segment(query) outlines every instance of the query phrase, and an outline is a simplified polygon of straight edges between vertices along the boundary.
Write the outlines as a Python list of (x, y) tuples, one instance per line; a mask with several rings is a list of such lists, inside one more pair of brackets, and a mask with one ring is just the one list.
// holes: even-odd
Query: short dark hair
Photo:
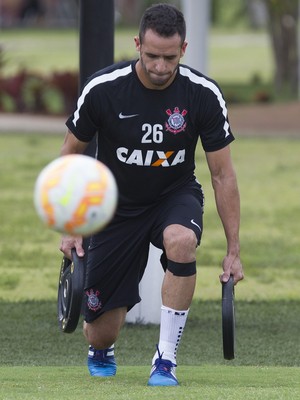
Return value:
[(152, 6), (147, 9), (143, 15), (141, 20), (139, 30), (139, 34), (140, 42), (142, 43), (145, 34), (147, 30), (151, 29), (159, 35), (163, 37), (170, 37), (178, 33), (181, 38), (182, 44), (185, 40), (186, 34), (186, 26), (184, 17), (181, 11), (178, 10), (175, 6), (168, 4), (164, 3), (160, 3)]

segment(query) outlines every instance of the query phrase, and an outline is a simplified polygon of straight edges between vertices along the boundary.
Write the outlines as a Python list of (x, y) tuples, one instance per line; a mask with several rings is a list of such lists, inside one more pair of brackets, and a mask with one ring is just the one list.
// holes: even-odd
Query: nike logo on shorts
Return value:
[(192, 218), (191, 223), (197, 227), (200, 231), (201, 233), (202, 231), (202, 230), (200, 226), (194, 221), (194, 218), (193, 220)]
[(119, 117), (120, 119), (124, 119), (131, 118), (138, 116), (139, 114), (124, 115), (122, 112), (120, 112)]

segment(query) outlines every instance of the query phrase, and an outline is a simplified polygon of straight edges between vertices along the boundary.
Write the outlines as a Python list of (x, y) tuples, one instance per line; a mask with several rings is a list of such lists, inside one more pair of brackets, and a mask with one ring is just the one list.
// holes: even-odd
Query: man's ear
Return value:
[(179, 56), (183, 57), (185, 53), (188, 43), (187, 41), (184, 41), (181, 48), (181, 55)]
[(135, 36), (134, 39), (135, 44), (137, 52), (138, 51), (140, 51), (140, 47), (141, 45), (140, 41), (139, 36)]

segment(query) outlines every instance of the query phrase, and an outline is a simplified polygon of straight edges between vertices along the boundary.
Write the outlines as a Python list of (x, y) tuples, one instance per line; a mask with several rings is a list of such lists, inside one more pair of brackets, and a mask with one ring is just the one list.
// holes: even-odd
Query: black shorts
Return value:
[[(155, 246), (163, 250), (163, 231), (170, 224), (180, 224), (193, 230), (196, 234), (199, 246), (203, 227), (203, 195), (201, 187), (198, 183), (192, 182), (184, 188), (168, 196), (164, 200), (150, 208), (145, 209), (143, 213), (133, 217), (115, 216), (111, 223), (102, 231), (91, 238), (88, 253), (84, 304), (86, 321), (91, 322), (105, 312), (114, 308), (125, 307), (129, 310), (141, 300), (139, 294), (139, 284), (147, 264), (150, 241)], [(162, 265), (166, 270), (166, 259), (164, 252), (161, 259)]]

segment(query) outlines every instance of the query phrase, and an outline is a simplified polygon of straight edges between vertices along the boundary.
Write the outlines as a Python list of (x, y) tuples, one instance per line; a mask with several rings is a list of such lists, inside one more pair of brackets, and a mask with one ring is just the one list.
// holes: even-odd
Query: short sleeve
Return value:
[(88, 142), (92, 140), (100, 125), (99, 111), (101, 108), (101, 103), (96, 88), (96, 84), (95, 79), (89, 82), (84, 88), (77, 102), (77, 107), (73, 113), (66, 122), (66, 125), (71, 132), (80, 140), (84, 142)]
[(204, 151), (209, 152), (220, 150), (230, 144), (234, 139), (229, 123), (228, 117), (228, 113), (224, 98), (222, 93), (218, 87), (214, 85), (212, 88), (206, 88), (205, 100), (203, 103), (203, 109), (201, 113), (200, 133), (200, 137)]

